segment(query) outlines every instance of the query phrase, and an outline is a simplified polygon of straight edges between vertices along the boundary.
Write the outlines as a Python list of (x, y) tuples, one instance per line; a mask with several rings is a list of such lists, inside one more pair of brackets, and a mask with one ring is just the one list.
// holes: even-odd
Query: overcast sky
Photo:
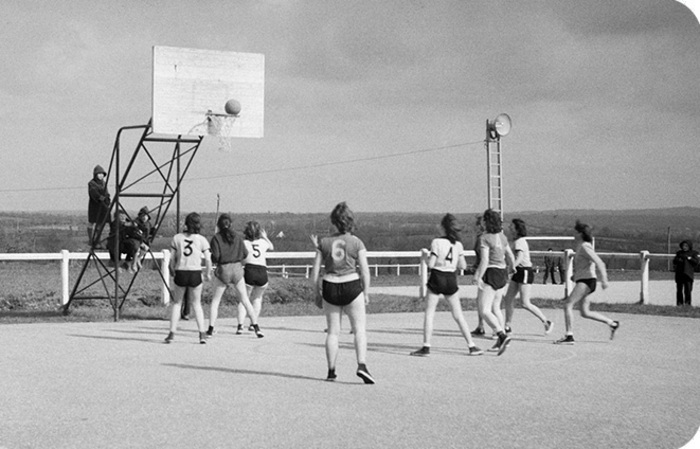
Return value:
[(0, 211), (80, 210), (87, 208), (87, 184), (97, 163), (108, 167), (117, 131), (124, 126), (147, 124), (151, 114), (152, 46), (166, 46), (257, 53), (265, 55), (265, 136), (261, 139), (236, 139), (233, 152), (218, 152), (215, 141), (206, 138), (182, 186), (182, 210), (215, 211), (219, 193), (221, 210), (233, 212), (325, 212), (344, 199), (357, 211), (477, 212), (487, 207), (486, 182), (485, 122), (505, 112), (513, 119), (512, 132), (503, 138), (504, 204), (505, 211), (568, 209), (634, 209), (700, 205), (700, 23), (689, 7), (674, 0), (379, 0), (120, 1), (68, 0), (63, 2), (3, 0), (0, 6), (0, 48), (4, 57), (0, 72)]

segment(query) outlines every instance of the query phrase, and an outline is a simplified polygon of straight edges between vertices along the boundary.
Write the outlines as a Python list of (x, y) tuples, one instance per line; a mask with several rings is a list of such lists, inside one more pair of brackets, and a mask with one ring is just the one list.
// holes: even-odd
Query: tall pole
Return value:
[[(667, 229), (667, 253), (672, 255), (671, 250), (671, 228), (670, 225)], [(671, 271), (671, 261), (669, 258), (667, 261), (667, 271)]]

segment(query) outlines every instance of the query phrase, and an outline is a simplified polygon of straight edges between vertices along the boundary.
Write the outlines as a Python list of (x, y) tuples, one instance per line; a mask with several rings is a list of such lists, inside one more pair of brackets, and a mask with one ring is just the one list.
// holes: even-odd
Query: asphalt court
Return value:
[[(199, 345), (193, 321), (182, 322), (174, 344), (163, 344), (168, 325), (166, 321), (128, 321), (101, 323), (17, 324), (0, 326), (2, 353), (0, 360), (0, 448), (114, 448), (199, 447), (219, 448), (369, 447), (444, 448), (455, 447), (506, 448), (679, 448), (694, 436), (700, 424), (700, 336), (697, 319), (613, 314), (623, 325), (612, 343), (606, 325), (575, 317), (576, 346), (553, 346), (552, 341), (562, 335), (563, 311), (548, 309), (544, 312), (556, 323), (553, 333), (545, 337), (538, 319), (518, 308), (514, 322), (514, 340), (503, 355), (466, 356), (466, 345), (449, 313), (437, 312), (431, 357), (420, 358), (407, 355), (422, 344), (422, 313), (378, 314), (368, 316), (368, 366), (378, 384), (365, 386), (355, 374), (356, 364), (347, 319), (341, 337), (337, 383), (325, 382), (324, 317), (262, 317), (263, 340), (251, 333), (235, 336), (233, 318), (220, 320), (220, 330), (207, 345)], [(471, 328), (477, 322), (474, 311), (465, 312)], [(484, 350), (494, 343), (489, 339), (475, 339)]]

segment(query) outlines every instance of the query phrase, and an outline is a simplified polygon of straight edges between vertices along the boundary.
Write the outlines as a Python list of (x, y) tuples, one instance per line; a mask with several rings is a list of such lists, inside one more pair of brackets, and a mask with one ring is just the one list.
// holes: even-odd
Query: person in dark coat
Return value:
[(106, 178), (107, 173), (100, 165), (96, 165), (93, 170), (93, 178), (89, 181), (88, 186), (89, 203), (88, 206), (88, 223), (87, 230), (90, 246), (98, 249), (102, 249), (100, 238), (102, 230), (108, 218), (111, 200), (107, 185)]
[(692, 306), (692, 301), (691, 297), (694, 279), (694, 271), (700, 264), (700, 258), (697, 251), (693, 250), (692, 242), (688, 240), (683, 240), (679, 245), (680, 249), (676, 254), (673, 260), (673, 265), (675, 274), (677, 306)]

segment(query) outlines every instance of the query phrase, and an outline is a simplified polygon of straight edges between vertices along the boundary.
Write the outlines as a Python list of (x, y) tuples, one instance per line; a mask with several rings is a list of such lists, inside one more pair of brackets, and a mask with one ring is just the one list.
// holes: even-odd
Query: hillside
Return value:
[[(572, 236), (574, 222), (579, 219), (593, 226), (597, 247), (600, 251), (623, 252), (637, 252), (643, 250), (659, 253), (667, 253), (669, 233), (671, 238), (671, 251), (675, 252), (678, 242), (686, 238), (700, 242), (700, 208), (679, 208), (611, 211), (601, 210), (573, 210), (506, 212), (505, 221), (518, 217), (526, 221), (531, 236)], [(0, 252), (56, 252), (66, 248), (71, 251), (84, 250), (86, 246), (85, 212), (64, 213), (0, 212)], [(442, 214), (414, 213), (357, 213), (358, 233), (372, 251), (409, 251), (426, 247), (438, 231), (437, 227)], [(234, 214), (234, 226), (240, 231), (248, 220), (256, 220), (264, 225), (279, 251), (311, 251), (310, 234), (326, 235), (331, 229), (327, 214), (261, 213), (245, 214)], [(162, 226), (154, 247), (165, 247), (175, 230), (175, 215), (169, 214)], [(466, 225), (463, 240), (466, 247), (471, 247), (473, 236), (471, 225), (477, 212), (457, 214), (458, 219)], [(214, 213), (204, 213), (203, 217), (205, 225), (203, 235), (212, 236), (216, 218)], [(533, 242), (533, 249), (546, 249), (552, 242)]]

